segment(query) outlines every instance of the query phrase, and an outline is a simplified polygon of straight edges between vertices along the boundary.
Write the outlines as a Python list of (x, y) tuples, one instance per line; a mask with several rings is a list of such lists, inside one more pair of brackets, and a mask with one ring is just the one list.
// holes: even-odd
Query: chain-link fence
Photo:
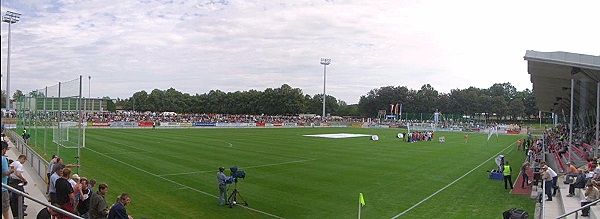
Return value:
[[(82, 75), (75, 79), (32, 91), (27, 94), (18, 100), (17, 107), (17, 130), (26, 144), (49, 158), (53, 154), (60, 156), (65, 164), (70, 163), (79, 164), (80, 159), (80, 148), (84, 146), (85, 127), (82, 122), (83, 114), (86, 106), (82, 100)], [(94, 105), (91, 101), (89, 105)]]

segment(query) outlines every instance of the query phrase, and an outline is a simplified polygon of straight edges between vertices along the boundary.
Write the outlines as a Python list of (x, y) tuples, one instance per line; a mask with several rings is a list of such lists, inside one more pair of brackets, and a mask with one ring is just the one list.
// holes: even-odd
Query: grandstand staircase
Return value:
[[(564, 176), (559, 176), (558, 185), (560, 189), (550, 202), (545, 202), (545, 213), (544, 217), (541, 217), (541, 211), (540, 213), (537, 206), (536, 208), (535, 219), (539, 218), (552, 219), (571, 211), (580, 208), (580, 201), (585, 199), (584, 194), (584, 189), (575, 189), (575, 196), (571, 197), (567, 197), (568, 193), (569, 185), (564, 183)], [(591, 206), (590, 217), (582, 217), (580, 211), (578, 214), (578, 218), (600, 219), (600, 205)], [(531, 197), (533, 198), (537, 197), (538, 192), (542, 192), (542, 187), (534, 186)], [(574, 213), (566, 218), (572, 219), (576, 218)]]
[[(575, 196), (571, 197), (567, 197), (569, 188), (569, 185), (564, 183), (565, 179), (565, 175), (564, 166), (565, 160), (561, 159), (556, 153), (552, 153), (548, 158), (552, 158), (558, 168), (555, 169), (559, 175), (558, 182), (559, 189), (551, 202), (545, 202), (545, 215), (542, 217), (540, 211), (539, 202), (536, 207), (535, 217), (536, 219), (541, 218), (557, 218), (559, 216), (572, 211), (581, 207), (580, 201), (585, 199), (584, 193), (586, 189), (575, 189)], [(600, 219), (600, 205), (591, 206), (590, 217), (582, 217), (580, 211), (577, 217), (573, 214), (565, 218), (581, 218)], [(538, 186), (533, 186), (531, 196), (534, 200), (542, 189), (541, 184)], [(585, 157), (581, 154), (576, 152), (575, 155), (580, 158)], [(568, 154), (564, 157), (568, 160)]]

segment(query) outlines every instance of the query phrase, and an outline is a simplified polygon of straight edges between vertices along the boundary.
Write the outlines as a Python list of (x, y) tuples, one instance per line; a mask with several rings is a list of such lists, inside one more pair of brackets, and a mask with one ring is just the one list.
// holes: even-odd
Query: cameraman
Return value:
[(228, 178), (224, 173), (225, 168), (223, 167), (219, 167), (219, 172), (216, 173), (218, 183), (219, 191), (219, 206), (222, 206), (223, 204), (223, 198), (225, 201), (226, 206), (228, 204), (227, 195), (227, 186), (226, 186)]

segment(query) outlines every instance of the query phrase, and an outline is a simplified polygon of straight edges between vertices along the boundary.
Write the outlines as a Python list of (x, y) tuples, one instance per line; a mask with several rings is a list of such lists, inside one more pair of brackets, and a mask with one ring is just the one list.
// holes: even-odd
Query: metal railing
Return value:
[(64, 210), (58, 207), (52, 205), (47, 202), (46, 200), (42, 201), (37, 199), (10, 186), (3, 183), (2, 182), (2, 187), (7, 189), (8, 190), (14, 194), (11, 195), (17, 195), (18, 201), (17, 200), (18, 206), (18, 212), (19, 212), (17, 217), (20, 219), (24, 219), (23, 210), (23, 197), (38, 203), (44, 206), (49, 207), (58, 212), (62, 214), (67, 215), (76, 219), (84, 219), (70, 212)]
[(545, 208), (546, 204), (545, 197), (544, 197), (546, 194), (546, 185), (545, 180), (542, 181), (542, 185), (541, 202), (541, 218), (545, 218)]
[(27, 163), (32, 167), (41, 179), (47, 182), (47, 167), (49, 162), (47, 161), (40, 155), (27, 145), (23, 139), (18, 134), (11, 130), (5, 130), (5, 132), (12, 142), (13, 142), (14, 146), (21, 154), (26, 155), (27, 159)]
[[(559, 216), (555, 219), (564, 218), (570, 215), (575, 214), (575, 218), (578, 218), (579, 214), (578, 212), (583, 209), (587, 207), (590, 207), (597, 204), (599, 201), (600, 203), (600, 199), (597, 200), (581, 207), (577, 209), (571, 211), (562, 215)], [(591, 212), (591, 209), (590, 210)]]

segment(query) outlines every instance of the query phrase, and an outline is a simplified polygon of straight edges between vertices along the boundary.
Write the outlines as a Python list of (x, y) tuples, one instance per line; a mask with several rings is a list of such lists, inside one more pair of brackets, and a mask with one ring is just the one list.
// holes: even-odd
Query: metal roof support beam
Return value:
[(600, 125), (600, 83), (597, 83), (596, 102), (597, 103), (596, 108), (596, 125), (595, 123), (596, 129), (596, 136), (594, 150), (594, 157), (597, 157), (599, 142), (599, 135), (600, 129), (599, 131)]
[(574, 93), (574, 79), (571, 79), (571, 89), (570, 108), (570, 115), (569, 132), (569, 140), (568, 144), (569, 150), (569, 161), (573, 161), (572, 143), (573, 133), (573, 120), (574, 114), (573, 116), (574, 106), (574, 97), (573, 99)]

